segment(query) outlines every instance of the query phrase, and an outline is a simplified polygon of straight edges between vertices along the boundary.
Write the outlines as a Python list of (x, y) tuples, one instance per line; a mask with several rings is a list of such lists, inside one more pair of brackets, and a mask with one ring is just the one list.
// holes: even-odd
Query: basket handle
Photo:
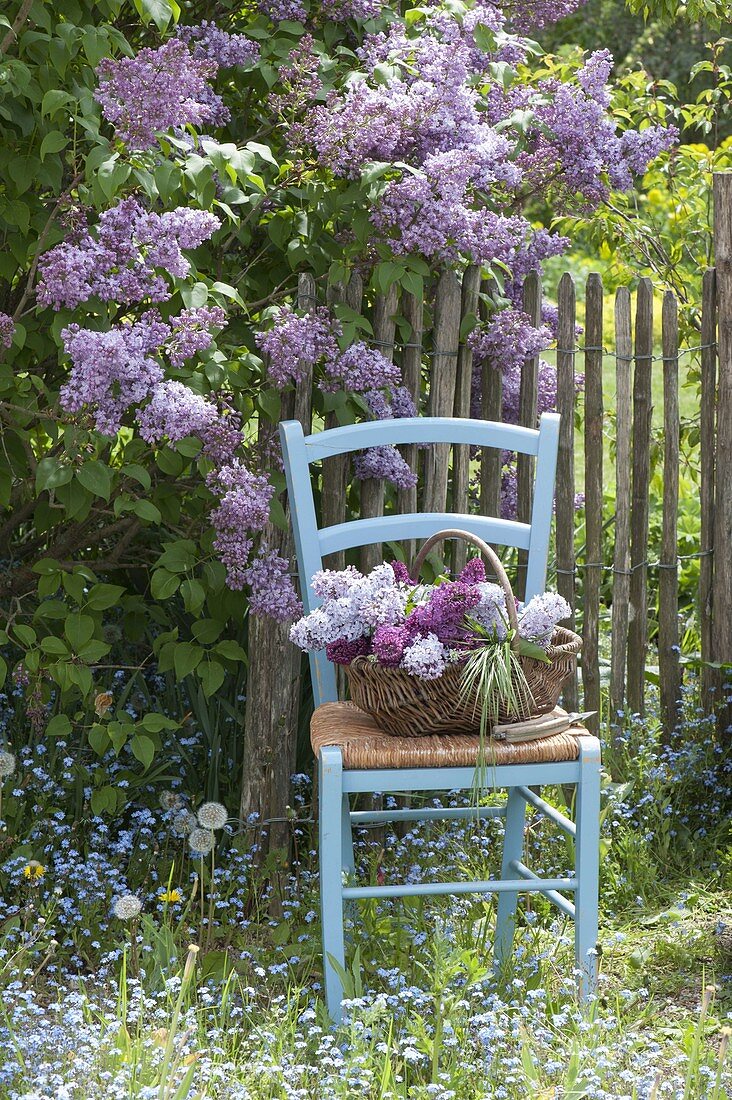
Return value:
[(412, 579), (417, 583), (421, 568), (427, 555), (436, 544), (447, 539), (456, 538), (474, 544), (478, 548), (489, 563), (496, 575), (499, 583), (504, 592), (507, 616), (513, 634), (512, 643), (512, 648), (516, 650), (519, 644), (518, 621), (515, 599), (512, 587), (503, 565), (494, 550), (483, 540), (478, 536), (466, 531), (458, 529), (446, 529), (435, 534), (426, 540), (416, 556), (411, 571)]

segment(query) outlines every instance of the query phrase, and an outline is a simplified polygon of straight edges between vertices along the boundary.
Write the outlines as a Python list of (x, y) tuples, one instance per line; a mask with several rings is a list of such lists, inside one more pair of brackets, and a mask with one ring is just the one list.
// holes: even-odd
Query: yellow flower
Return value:
[(181, 901), (182, 897), (181, 891), (175, 888), (161, 892), (158, 896), (159, 900), (165, 903), (171, 904), (176, 903)]
[(23, 874), (25, 878), (31, 881), (38, 881), (44, 876), (46, 868), (36, 860), (32, 860), (23, 868)]

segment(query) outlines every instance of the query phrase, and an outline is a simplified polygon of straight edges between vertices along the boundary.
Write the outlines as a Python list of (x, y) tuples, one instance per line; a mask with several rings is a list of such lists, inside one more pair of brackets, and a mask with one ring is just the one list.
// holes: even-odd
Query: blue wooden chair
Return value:
[[(315, 706), (310, 737), (319, 763), (320, 802), (319, 844), (323, 953), (327, 1005), (332, 1019), (340, 1020), (343, 989), (340, 974), (345, 966), (343, 912), (346, 900), (474, 893), (498, 894), (494, 963), (499, 969), (511, 955), (518, 892), (539, 892), (575, 921), (575, 951), (580, 997), (587, 999), (595, 989), (598, 917), (600, 746), (595, 736), (566, 734), (522, 744), (492, 743), (490, 767), (481, 771), (482, 782), (509, 792), (503, 806), (351, 811), (349, 797), (360, 792), (440, 792), (474, 787), (480, 739), (463, 735), (396, 738), (383, 735), (371, 718), (347, 702), (338, 702), (335, 669), (321, 652), (310, 657)], [(558, 414), (543, 414), (539, 430), (472, 419), (409, 418), (339, 427), (305, 437), (299, 421), (283, 422), (280, 430), (304, 607), (309, 613), (318, 603), (309, 582), (327, 554), (377, 542), (427, 538), (442, 529), (460, 527), (493, 544), (516, 547), (528, 553), (525, 599), (545, 589), (559, 426)], [(470, 444), (536, 456), (532, 514), (530, 524), (486, 516), (445, 513), (393, 514), (343, 523), (319, 530), (315, 510), (310, 465), (326, 458), (375, 446), (410, 443)], [(476, 814), (506, 818), (500, 880), (353, 886), (352, 827), (380, 822), (461, 818)], [(554, 825), (574, 839), (575, 877), (540, 878), (522, 862), (526, 804), (543, 813)], [(574, 823), (535, 792), (543, 784), (577, 785)]]

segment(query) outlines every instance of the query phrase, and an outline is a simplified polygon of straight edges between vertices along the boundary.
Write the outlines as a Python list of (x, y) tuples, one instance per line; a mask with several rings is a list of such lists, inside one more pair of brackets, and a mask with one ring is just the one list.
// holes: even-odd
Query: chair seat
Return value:
[[(350, 770), (451, 767), (472, 767), (479, 763), (480, 738), (476, 735), (449, 734), (409, 737), (390, 736), (381, 730), (374, 719), (350, 702), (325, 703), (315, 710), (311, 722), (311, 743), (316, 757), (323, 746), (339, 746), (342, 752), (343, 767)], [(485, 749), (485, 764), (490, 765), (563, 762), (578, 759), (580, 749), (578, 736), (588, 731), (574, 726), (571, 732), (567, 731), (537, 740), (520, 743), (490, 740)]]

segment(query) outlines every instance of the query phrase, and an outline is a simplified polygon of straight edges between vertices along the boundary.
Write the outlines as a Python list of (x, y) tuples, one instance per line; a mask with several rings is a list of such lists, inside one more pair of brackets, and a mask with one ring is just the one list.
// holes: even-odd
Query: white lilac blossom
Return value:
[(480, 582), (476, 586), (480, 595), (480, 600), (470, 613), (473, 618), (490, 632), (494, 633), (499, 640), (505, 639), (508, 630), (505, 594), (500, 585), (489, 582)]
[(543, 647), (547, 646), (551, 640), (552, 633), (559, 622), (571, 615), (571, 609), (565, 599), (556, 593), (548, 592), (534, 596), (519, 612), (518, 618), (520, 636), (528, 639)]
[(220, 830), (225, 826), (228, 819), (228, 815), (226, 809), (221, 803), (215, 802), (208, 802), (201, 805), (197, 812), (197, 817), (200, 827), (211, 830)]
[(16, 769), (16, 757), (13, 753), (6, 750), (0, 750), (0, 780), (13, 775)]
[(431, 680), (439, 678), (445, 670), (448, 659), (448, 650), (434, 633), (429, 632), (426, 636), (417, 638), (412, 644), (405, 648), (401, 663), (401, 667), (411, 674), (425, 680)]
[(135, 919), (140, 913), (142, 909), (142, 902), (135, 894), (125, 894), (114, 903), (113, 910), (114, 916), (123, 921), (129, 921)]
[(201, 857), (211, 852), (215, 845), (215, 839), (211, 830), (202, 828), (194, 828), (190, 833), (188, 837), (189, 846), (192, 854)]

